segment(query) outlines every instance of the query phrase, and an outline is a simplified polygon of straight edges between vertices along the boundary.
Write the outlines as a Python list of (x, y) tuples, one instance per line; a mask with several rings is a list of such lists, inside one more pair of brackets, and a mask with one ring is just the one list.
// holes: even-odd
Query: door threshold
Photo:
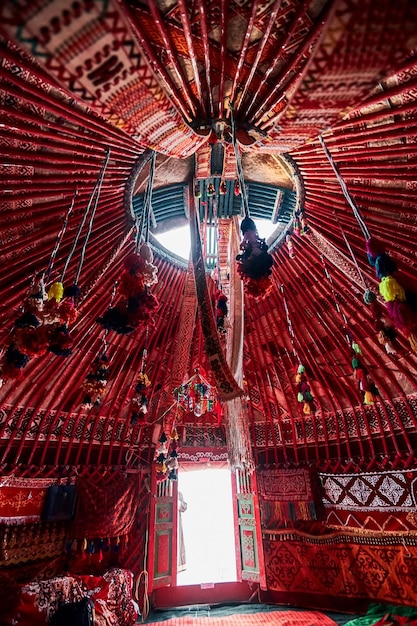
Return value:
[(153, 590), (152, 605), (154, 609), (208, 605), (210, 606), (221, 603), (243, 603), (252, 601), (259, 584), (248, 581), (241, 582), (217, 583), (188, 585), (173, 587), (164, 587), (158, 588)]

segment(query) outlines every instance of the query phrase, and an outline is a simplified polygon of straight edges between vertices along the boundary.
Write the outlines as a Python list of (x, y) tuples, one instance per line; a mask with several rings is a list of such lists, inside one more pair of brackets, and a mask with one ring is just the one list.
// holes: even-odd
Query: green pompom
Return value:
[(354, 369), (358, 369), (360, 366), (360, 362), (358, 358), (356, 357), (355, 356), (352, 360), (352, 366)]
[(298, 403), (299, 402), (304, 402), (304, 397), (302, 393), (300, 391), (297, 396)]
[(352, 346), (353, 351), (357, 353), (357, 354), (361, 354), (361, 349), (359, 345), (355, 342), (353, 342), (351, 348)]
[(305, 372), (305, 368), (304, 366), (300, 364), (298, 367), (297, 372), (299, 374), (303, 374)]
[(309, 402), (313, 401), (313, 397), (310, 391), (306, 391), (304, 395), (305, 401)]

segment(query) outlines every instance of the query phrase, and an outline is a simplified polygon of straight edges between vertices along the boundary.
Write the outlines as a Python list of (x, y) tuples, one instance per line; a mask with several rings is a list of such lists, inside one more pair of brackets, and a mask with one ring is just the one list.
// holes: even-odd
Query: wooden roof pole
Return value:
[(270, 63), (263, 76), (262, 79), (247, 106), (246, 113), (249, 120), (250, 113), (262, 89), (267, 82), (268, 78), (275, 68), (278, 62), (282, 57), (289, 42), (295, 30), (302, 15), (312, 0), (302, 0), (293, 16), (291, 24), (285, 32), (285, 38), (279, 46), (277, 51)]
[(207, 8), (204, 0), (196, 0), (196, 8), (200, 16), (200, 24), (204, 54), (204, 59), (209, 105), (209, 113), (211, 120), (214, 116), (214, 110), (211, 78), (211, 70), (210, 47), (208, 36), (207, 21)]
[[(233, 81), (230, 97), (230, 102), (234, 105), (234, 100), (236, 93), (237, 88), (239, 84), (240, 75), (245, 61), (246, 55), (247, 50), (249, 45), (250, 37), (252, 33), (259, 4), (259, 0), (254, 0), (252, 7), (251, 14), (247, 26), (241, 49), (239, 54), (239, 58), (236, 71), (234, 76)], [(226, 115), (229, 116), (230, 112), (229, 110)]]
[[(303, 70), (296, 70), (307, 52), (310, 58), (313, 52), (308, 52), (314, 41), (319, 39), (323, 33), (332, 15), (332, 11), (334, 3), (330, 0), (326, 6), (325, 6), (309, 34), (304, 40), (291, 65), (286, 66), (279, 77), (277, 77), (274, 86), (264, 98), (258, 107), (258, 112), (251, 117), (249, 121), (260, 125), (261, 129), (264, 130), (273, 126), (282, 113), (282, 110), (276, 115), (271, 118), (266, 118), (266, 112), (274, 110), (285, 96), (283, 92), (284, 88), (286, 92), (290, 91), (293, 85), (301, 79), (308, 66), (309, 58), (305, 60)], [(295, 76), (287, 83), (284, 81), (295, 71)], [(271, 100), (280, 89), (281, 93), (275, 101)]]
[(251, 66), (251, 69), (248, 77), (243, 85), (242, 91), (239, 94), (238, 100), (234, 107), (237, 115), (244, 102), (248, 90), (259, 64), (265, 47), (270, 35), (272, 29), (275, 23), (276, 18), (282, 3), (282, 0), (275, 0), (272, 10), (270, 8), (269, 18), (262, 38), (258, 46), (256, 57)]
[[(186, 98), (191, 118), (196, 117), (196, 108), (193, 95), (189, 88), (189, 86), (176, 56), (176, 52), (169, 31), (165, 26), (164, 19), (160, 12), (156, 2), (156, 0), (148, 0), (148, 4), (157, 29), (164, 43), (165, 49), (170, 63), (174, 69), (176, 75), (182, 90)], [(187, 106), (184, 102), (184, 108)]]
[(188, 48), (189, 56), (193, 70), (196, 89), (201, 113), (205, 119), (207, 115), (205, 102), (203, 96), (201, 82), (197, 64), (197, 60), (194, 48), (190, 22), (188, 14), (188, 9), (186, 0), (178, 0), (178, 5), (180, 10), (180, 14), (186, 40)]

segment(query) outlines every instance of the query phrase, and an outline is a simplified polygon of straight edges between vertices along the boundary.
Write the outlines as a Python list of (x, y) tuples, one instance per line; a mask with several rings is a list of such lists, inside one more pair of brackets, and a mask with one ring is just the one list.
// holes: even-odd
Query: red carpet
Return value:
[(263, 625), (276, 626), (335, 626), (337, 623), (327, 616), (317, 611), (293, 611), (282, 611), (266, 612), (250, 614), (240, 614), (223, 617), (194, 617), (190, 616), (182, 617), (176, 617), (168, 620), (157, 622), (153, 622), (153, 626), (259, 626)]

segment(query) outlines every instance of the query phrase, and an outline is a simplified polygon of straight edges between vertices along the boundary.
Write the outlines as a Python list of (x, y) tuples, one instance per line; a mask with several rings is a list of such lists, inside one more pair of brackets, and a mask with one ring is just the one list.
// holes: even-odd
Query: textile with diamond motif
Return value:
[(338, 525), (386, 530), (414, 530), (417, 526), (417, 470), (406, 470), (402, 471), (391, 471), (362, 473), (336, 474), (318, 473), (323, 489), (322, 503), (326, 512), (326, 522), (333, 525)]

